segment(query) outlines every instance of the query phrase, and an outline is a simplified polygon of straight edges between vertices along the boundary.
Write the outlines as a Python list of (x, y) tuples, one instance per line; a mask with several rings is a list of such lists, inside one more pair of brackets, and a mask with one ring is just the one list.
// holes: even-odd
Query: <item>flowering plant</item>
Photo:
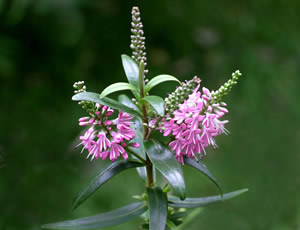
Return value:
[[(149, 81), (144, 77), (148, 75), (145, 47), (145, 39), (139, 9), (133, 6), (132, 12), (131, 47), (133, 51), (132, 56), (122, 55), (122, 62), (128, 81), (110, 85), (99, 94), (86, 91), (86, 87), (82, 81), (74, 84), (75, 92), (73, 98), (89, 114), (79, 119), (79, 126), (87, 127), (84, 135), (80, 137), (81, 153), (87, 151), (87, 157), (92, 161), (99, 159), (112, 161), (107, 166), (101, 169), (91, 181), (80, 191), (73, 204), (73, 211), (85, 201), (107, 181), (117, 174), (129, 168), (136, 168), (139, 175), (145, 182), (146, 190), (144, 194), (134, 197), (139, 201), (116, 210), (94, 216), (44, 225), (43, 228), (50, 229), (95, 229), (118, 224), (129, 220), (140, 215), (145, 221), (141, 228), (148, 229), (182, 229), (185, 218), (191, 213), (188, 209), (201, 207), (230, 199), (247, 191), (245, 189), (223, 194), (221, 187), (209, 170), (201, 161), (206, 154), (206, 150), (210, 145), (214, 148), (218, 147), (214, 138), (221, 134), (229, 134), (225, 126), (228, 120), (223, 120), (223, 116), (228, 112), (226, 105), (222, 100), (230, 91), (233, 85), (236, 84), (241, 75), (239, 71), (234, 72), (231, 79), (214, 92), (204, 88), (200, 89), (201, 80), (197, 77), (185, 82), (181, 82), (175, 77), (168, 75), (160, 75), (153, 78)], [(185, 198), (185, 184), (182, 170), (182, 166), (193, 167), (210, 179), (220, 189), (220, 195), (200, 198)], [(150, 90), (157, 85), (167, 81), (176, 81), (179, 85), (176, 90), (164, 99), (158, 96), (150, 95)], [(134, 97), (133, 99), (121, 94), (118, 101), (108, 98), (109, 94), (124, 90), (130, 90)], [(168, 182), (162, 187), (156, 180), (155, 174), (157, 170)], [(153, 137), (154, 132), (160, 132), (162, 136), (169, 137), (164, 143)], [(172, 189), (175, 195), (169, 195)]]

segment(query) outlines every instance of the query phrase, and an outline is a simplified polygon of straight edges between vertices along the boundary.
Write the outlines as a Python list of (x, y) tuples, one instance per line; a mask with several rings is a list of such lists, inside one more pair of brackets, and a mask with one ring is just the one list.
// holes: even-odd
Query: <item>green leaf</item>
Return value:
[(127, 169), (132, 168), (144, 166), (143, 164), (137, 161), (133, 160), (120, 160), (122, 161), (117, 161), (109, 164), (109, 165), (105, 167), (95, 174), (92, 180), (85, 186), (83, 188), (78, 194), (76, 198), (73, 203), (72, 210), (74, 210), (81, 204), (86, 200), (98, 189), (107, 181), (120, 172)]
[(142, 97), (142, 101), (145, 101), (149, 103), (160, 116), (164, 116), (165, 110), (165, 106), (164, 101), (161, 97), (157, 96), (147, 96), (143, 98)]
[[(143, 131), (142, 120), (138, 118), (134, 118), (133, 120), (135, 128), (136, 128), (135, 137), (131, 142), (133, 143), (136, 142), (140, 144), (140, 147), (138, 148), (131, 148), (132, 151), (144, 158), (145, 158), (145, 152), (143, 140)], [(120, 103), (121, 103), (137, 111), (139, 111), (139, 108), (135, 105), (137, 104), (133, 103), (131, 99), (125, 95), (120, 95), (118, 98)], [(146, 171), (146, 167), (138, 167), (136, 169), (140, 177), (145, 181), (146, 181), (147, 177)]]
[(205, 164), (201, 162), (202, 161), (196, 162), (195, 160), (185, 157), (184, 160), (184, 164), (187, 165), (188, 165), (198, 170), (204, 174), (206, 176), (218, 187), (221, 194), (221, 195), (223, 194), (222, 189), (220, 185), (216, 179), (211, 173)]
[(150, 230), (164, 230), (166, 225), (167, 217), (167, 203), (166, 194), (158, 187), (154, 187), (156, 188), (147, 188), (148, 199), (149, 205), (150, 226)]
[(101, 99), (114, 92), (125, 90), (129, 90), (138, 92), (138, 89), (134, 86), (128, 83), (120, 82), (119, 83), (115, 83), (105, 88), (100, 95), (100, 99)]
[[(124, 55), (121, 55), (122, 62), (125, 73), (129, 83), (139, 89), (139, 68), (137, 64), (132, 58), (128, 56), (123, 54)], [(140, 95), (136, 91), (132, 91), (136, 99), (140, 100)]]
[(122, 94), (118, 96), (118, 101), (122, 104), (134, 110), (139, 112), (140, 111), (136, 104), (127, 96), (123, 94)]
[(149, 92), (153, 87), (163, 82), (168, 81), (175, 81), (179, 82), (180, 85), (182, 83), (176, 78), (170, 75), (163, 74), (165, 75), (159, 75), (151, 79), (145, 87), (145, 94)]
[(212, 196), (199, 198), (187, 198), (183, 201), (174, 196), (170, 196), (168, 197), (169, 205), (174, 207), (185, 208), (194, 208), (206, 206), (216, 203), (228, 200), (240, 195), (248, 191), (248, 189), (242, 189), (232, 192), (223, 194), (223, 197), (221, 197), (221, 195), (216, 196)]
[(147, 209), (146, 205), (142, 202), (137, 202), (112, 211), (92, 216), (88, 217), (71, 220), (43, 225), (42, 228), (49, 229), (72, 229), (76, 230), (85, 229), (96, 229), (120, 224), (129, 220), (144, 213)]
[(107, 98), (100, 99), (100, 95), (96, 93), (88, 92), (82, 92), (84, 93), (79, 93), (74, 95), (72, 98), (72, 100), (77, 101), (89, 101), (101, 104), (112, 108), (115, 109), (123, 111), (135, 116), (140, 117), (142, 117), (142, 115), (138, 112), (133, 109), (130, 108), (125, 105), (122, 104), (117, 101), (114, 100), (106, 97)]
[(123, 54), (121, 56), (123, 67), (129, 83), (137, 88), (138, 88), (139, 82), (139, 68), (137, 64), (132, 58), (127, 55)]
[(169, 182), (174, 189), (176, 193), (182, 199), (186, 198), (185, 197), (185, 184), (183, 174), (181, 167), (175, 158), (173, 154), (169, 149), (167, 146), (160, 142), (155, 140), (150, 140), (146, 142), (145, 143), (145, 147), (149, 157), (154, 166), (156, 167)]

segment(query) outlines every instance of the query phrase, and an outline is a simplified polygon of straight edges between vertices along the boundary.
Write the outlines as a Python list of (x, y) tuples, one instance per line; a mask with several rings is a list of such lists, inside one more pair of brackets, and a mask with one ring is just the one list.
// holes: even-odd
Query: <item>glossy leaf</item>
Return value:
[[(125, 73), (129, 83), (139, 89), (139, 68), (137, 64), (132, 58), (128, 56), (123, 54), (124, 55), (121, 55), (122, 62)], [(140, 96), (138, 92), (134, 91), (132, 91), (136, 99), (140, 100)]]
[(138, 92), (138, 89), (134, 86), (128, 83), (122, 82), (117, 82), (119, 83), (115, 83), (105, 88), (100, 95), (100, 99), (101, 99), (114, 92), (116, 92), (124, 90), (129, 90)]
[(147, 96), (143, 98), (142, 101), (145, 101), (149, 103), (154, 109), (157, 113), (158, 115), (163, 116), (164, 116), (165, 110), (165, 106), (164, 101), (161, 97), (157, 96)]
[(140, 111), (136, 104), (127, 96), (123, 94), (122, 94), (118, 96), (118, 99), (120, 103), (130, 108), (139, 112)]
[(150, 230), (164, 230), (166, 225), (167, 217), (167, 203), (166, 194), (158, 187), (154, 187), (156, 188), (147, 188), (147, 192), (149, 205), (149, 214)]
[(125, 73), (129, 83), (138, 88), (139, 78), (139, 68), (137, 64), (132, 58), (127, 55), (123, 54), (124, 55), (121, 55), (122, 62)]
[(96, 229), (120, 224), (129, 220), (144, 213), (147, 209), (146, 205), (142, 202), (137, 202), (112, 211), (92, 216), (88, 217), (71, 220), (66, 221), (43, 225), (42, 228), (47, 229), (70, 229), (74, 230), (89, 229)]
[(185, 157), (184, 160), (184, 164), (187, 165), (188, 165), (196, 169), (202, 173), (206, 176), (219, 188), (221, 195), (223, 194), (222, 189), (220, 185), (216, 179), (209, 170), (205, 164), (201, 162), (202, 161), (196, 162), (195, 160)]
[(84, 93), (79, 93), (74, 95), (72, 98), (72, 100), (77, 101), (89, 101), (97, 103), (110, 107), (114, 109), (121, 110), (135, 116), (141, 117), (141, 114), (133, 109), (130, 108), (125, 105), (122, 104), (117, 101), (114, 100), (106, 97), (107, 98), (100, 99), (100, 95), (96, 93), (88, 92), (82, 92)]
[(174, 189), (176, 193), (181, 199), (185, 199), (185, 184), (183, 174), (181, 167), (175, 158), (173, 154), (169, 149), (167, 146), (160, 142), (155, 140), (150, 140), (146, 142), (145, 143), (145, 147), (149, 157), (151, 161), (158, 171), (160, 171), (162, 174), (169, 182)]
[(151, 79), (145, 87), (145, 93), (147, 93), (154, 87), (159, 84), (163, 82), (170, 81), (175, 81), (179, 82), (180, 85), (181, 83), (178, 79), (173, 76), (164, 74), (165, 75), (159, 75)]
[(139, 167), (143, 166), (143, 164), (137, 161), (133, 160), (120, 160), (122, 161), (118, 161), (111, 163), (109, 163), (109, 165), (105, 167), (95, 174), (95, 175), (89, 183), (85, 186), (83, 188), (79, 193), (73, 203), (72, 211), (73, 210), (75, 209), (86, 200), (98, 189), (107, 181), (120, 172), (127, 169), (132, 168)]
[[(145, 159), (145, 152), (143, 140), (143, 128), (141, 119), (137, 118), (134, 118), (133, 120), (134, 126), (136, 130), (135, 134), (135, 138), (131, 141), (132, 143), (136, 142), (140, 144), (140, 147), (138, 148), (131, 148), (131, 150)], [(120, 95), (118, 98), (120, 103), (121, 103), (137, 111), (139, 111), (139, 109), (135, 103), (133, 103), (131, 99), (125, 95)], [(140, 177), (145, 181), (146, 181), (147, 177), (146, 171), (146, 167), (138, 167), (136, 169)]]
[(248, 191), (248, 189), (242, 189), (232, 192), (223, 194), (223, 197), (221, 197), (221, 195), (216, 196), (212, 196), (199, 198), (187, 198), (183, 201), (182, 201), (177, 197), (174, 196), (170, 196), (168, 197), (169, 205), (174, 207), (185, 208), (194, 208), (206, 206), (216, 203), (228, 200), (238, 196)]

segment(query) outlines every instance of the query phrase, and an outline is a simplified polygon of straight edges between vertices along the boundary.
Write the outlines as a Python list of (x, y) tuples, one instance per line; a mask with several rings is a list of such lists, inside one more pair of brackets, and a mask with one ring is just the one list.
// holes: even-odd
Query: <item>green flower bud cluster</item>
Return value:
[(218, 90), (210, 92), (212, 93), (213, 103), (216, 103), (221, 102), (221, 101), (223, 98), (225, 96), (230, 92), (233, 86), (233, 85), (237, 84), (237, 83), (239, 79), (242, 75), (239, 70), (236, 71), (232, 73), (232, 78), (228, 80), (225, 84), (221, 86)]
[[(142, 60), (144, 61), (144, 65), (146, 68), (147, 64), (146, 60), (147, 61), (145, 49), (146, 49), (145, 44), (145, 39), (143, 28), (143, 23), (142, 25), (139, 9), (138, 7), (133, 7), (131, 12), (132, 16), (132, 20), (131, 24), (132, 26), (131, 33), (132, 31), (131, 39), (131, 43), (130, 47), (133, 51), (132, 54), (132, 58), (137, 62), (138, 66)], [(145, 75), (149, 72), (148, 71), (145, 67), (144, 73)]]
[[(96, 107), (95, 103), (88, 101), (80, 101), (78, 104), (82, 106), (83, 109), (87, 111), (87, 113), (91, 114), (92, 116), (97, 111), (97, 107)], [(84, 81), (78, 81), (80, 82), (76, 82), (73, 84), (73, 88), (75, 89), (74, 93), (76, 94), (86, 92), (86, 87)]]
[(192, 80), (188, 81), (182, 82), (181, 86), (177, 87), (175, 91), (169, 94), (170, 95), (166, 98), (165, 99), (165, 103), (166, 107), (165, 109), (166, 113), (173, 117), (173, 113), (177, 108), (178, 110), (178, 105), (183, 103), (189, 96), (198, 85), (202, 81), (196, 75)]

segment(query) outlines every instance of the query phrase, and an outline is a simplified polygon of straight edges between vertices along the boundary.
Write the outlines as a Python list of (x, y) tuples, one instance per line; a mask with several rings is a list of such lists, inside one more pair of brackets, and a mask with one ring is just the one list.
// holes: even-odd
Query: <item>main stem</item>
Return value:
[[(154, 183), (153, 170), (153, 166), (151, 161), (147, 153), (146, 154), (146, 162), (147, 182), (147, 187), (151, 187)], [(148, 140), (150, 138), (151, 134), (151, 132), (148, 126), (149, 121), (148, 117), (147, 108), (145, 104), (142, 105), (143, 115), (143, 124), (145, 124), (144, 127), (144, 140)], [(145, 98), (144, 85), (145, 84), (144, 77), (144, 64), (143, 59), (140, 63), (139, 70), (139, 82), (140, 94), (141, 100), (144, 96)]]

